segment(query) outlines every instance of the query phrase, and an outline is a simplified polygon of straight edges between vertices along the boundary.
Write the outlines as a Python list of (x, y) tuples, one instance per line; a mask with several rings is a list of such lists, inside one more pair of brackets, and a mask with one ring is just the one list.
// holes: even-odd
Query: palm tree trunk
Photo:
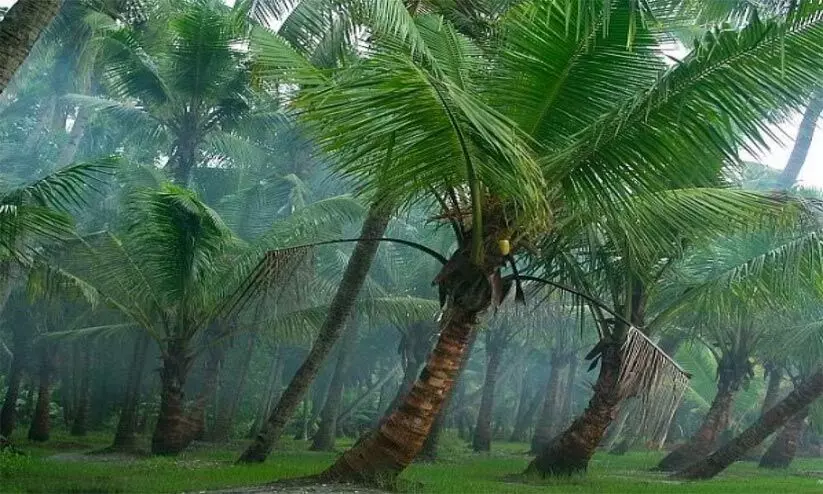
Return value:
[(813, 94), (811, 99), (804, 113), (791, 154), (787, 163), (779, 178), (779, 185), (785, 188), (789, 188), (795, 183), (800, 172), (806, 160), (813, 138), (820, 115), (823, 110), (823, 91), (817, 89)]
[[(242, 463), (260, 462), (264, 461), (280, 437), (287, 423), (293, 415), (332, 349), (349, 318), (380, 243), (376, 241), (361, 240), (355, 246), (324, 323), (308, 355), (290, 382), (268, 420), (238, 461)], [(376, 203), (371, 206), (361, 230), (361, 238), (378, 238), (384, 235), (391, 216), (384, 205)]]
[(619, 375), (623, 357), (620, 343), (612, 341), (605, 345), (601, 358), (599, 375), (594, 387), (594, 394), (584, 412), (561, 434), (550, 441), (539, 453), (524, 472), (528, 475), (537, 474), (544, 477), (550, 475), (569, 475), (586, 471), (589, 462), (608, 427), (615, 418), (621, 399), (618, 390)]
[[(486, 343), (487, 365), (480, 406), (478, 413), (472, 444), (474, 452), (490, 451), (491, 440), (492, 432), (491, 427), (492, 415), (494, 408), (494, 395), (498, 371), (503, 353), (506, 347), (502, 344), (494, 344), (493, 338), (489, 336)], [(491, 331), (486, 335), (492, 335)]]
[(342, 402), (344, 385), (348, 372), (352, 352), (357, 341), (357, 327), (353, 317), (344, 334), (334, 372), (320, 416), (320, 422), (318, 430), (314, 435), (310, 450), (317, 451), (330, 451), (334, 450), (337, 427), (337, 417), (340, 411), (340, 406)]
[[(459, 298), (449, 301), (441, 320), (439, 339), (418, 379), (401, 405), (385, 419), (380, 427), (343, 454), (332, 466), (323, 473), (322, 477), (336, 481), (347, 480), (376, 484), (391, 483), (415, 458), (422, 448), (432, 426), (459, 373), (463, 359), (470, 345), (471, 338), (479, 324), (479, 315), (489, 305), (467, 308), (461, 307)], [(463, 286), (482, 286), (482, 281), (476, 281)], [(466, 298), (470, 300), (475, 297), (470, 294)]]
[(51, 22), (61, 7), (62, 0), (18, 0), (8, 11), (0, 23), (0, 95), (4, 91), (15, 73), (25, 60), (39, 37), (44, 30)]
[(87, 432), (89, 406), (91, 374), (91, 344), (89, 343), (81, 350), (82, 356), (81, 376), (77, 391), (77, 401), (74, 413), (74, 417), (71, 429), (71, 435), (76, 436), (85, 436)]
[(186, 448), (192, 439), (191, 426), (184, 408), (184, 388), (190, 365), (190, 358), (187, 354), (185, 344), (179, 340), (171, 340), (163, 358), (163, 366), (160, 372), (161, 384), (161, 398), (160, 409), (151, 444), (151, 453), (158, 455), (176, 455)]
[(235, 416), (246, 384), (254, 349), (255, 337), (249, 334), (248, 343), (244, 353), (240, 359), (240, 367), (228, 376), (231, 381), (226, 384), (224, 392), (224, 399), (221, 400), (217, 409), (214, 424), (209, 435), (211, 440), (217, 442), (225, 442), (230, 438)]
[(38, 374), (38, 395), (34, 413), (28, 434), (28, 438), (33, 441), (43, 442), (48, 441), (50, 434), (50, 415), (51, 389), (51, 378), (53, 371), (53, 364), (54, 352), (44, 344), (41, 353), (41, 359)]
[(551, 360), (551, 373), (543, 397), (543, 401), (540, 414), (537, 422), (535, 432), (531, 442), (531, 454), (539, 454), (545, 447), (553, 439), (557, 432), (556, 424), (559, 417), (559, 408), (561, 381), (562, 374), (568, 365), (567, 361), (561, 357), (561, 353), (553, 349)]
[(202, 383), (201, 388), (188, 415), (190, 440), (199, 440), (204, 437), (206, 429), (206, 408), (210, 398), (214, 397), (217, 389), (222, 361), (225, 355), (225, 348), (220, 344), (212, 346), (208, 351), (204, 365)]
[(785, 469), (789, 467), (794, 458), (797, 451), (798, 442), (804, 431), (806, 426), (806, 419), (809, 413), (808, 406), (791, 418), (766, 452), (762, 457), (759, 463), (759, 468), (778, 469)]
[(684, 444), (673, 451), (661, 460), (655, 469), (668, 472), (677, 471), (703, 458), (714, 450), (721, 435), (728, 427), (735, 396), (740, 387), (745, 376), (739, 373), (735, 373), (733, 369), (725, 369), (721, 368), (717, 394), (713, 400), (709, 410), (697, 432)]
[(761, 443), (768, 437), (823, 394), (823, 370), (818, 370), (741, 434), (704, 459), (675, 474), (676, 478), (691, 479), (705, 479), (712, 478), (740, 459), (751, 449)]
[(579, 355), (571, 354), (568, 357), (569, 365), (567, 373), (566, 385), (561, 408), (560, 415), (564, 425), (573, 418), (574, 393), (580, 361)]
[(137, 424), (139, 399), (148, 347), (150, 339), (148, 335), (140, 334), (136, 340), (127, 376), (126, 389), (115, 435), (112, 448), (117, 449), (129, 450), (135, 448), (136, 440)]

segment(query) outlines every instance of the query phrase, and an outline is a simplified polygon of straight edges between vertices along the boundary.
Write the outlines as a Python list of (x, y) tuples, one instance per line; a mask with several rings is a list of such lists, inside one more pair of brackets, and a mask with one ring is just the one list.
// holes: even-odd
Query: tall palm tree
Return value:
[(5, 89), (17, 70), (23, 63), (37, 40), (59, 11), (62, 0), (18, 0), (5, 14), (0, 22), (0, 66), (0, 95)]
[[(218, 0), (187, 0), (179, 2), (162, 3), (145, 12), (146, 22), (135, 24), (120, 23), (117, 27), (108, 29), (102, 36), (97, 63), (102, 74), (102, 84), (112, 99), (70, 94), (68, 102), (83, 108), (109, 114), (131, 125), (135, 142), (155, 142), (166, 148), (157, 150), (155, 159), (167, 159), (166, 168), (177, 184), (187, 186), (196, 168), (229, 164), (260, 150), (248, 137), (267, 128), (273, 134), (283, 116), (267, 102), (255, 99), (252, 89), (252, 75), (247, 62), (245, 46), (249, 27), (241, 6), (231, 9)], [(157, 30), (144, 26), (167, 25), (169, 29)]]

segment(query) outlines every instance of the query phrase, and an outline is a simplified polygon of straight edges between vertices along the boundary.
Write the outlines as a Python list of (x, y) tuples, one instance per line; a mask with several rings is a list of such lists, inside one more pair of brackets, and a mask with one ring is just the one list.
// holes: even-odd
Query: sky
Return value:
[[(782, 169), (787, 161), (794, 143), (794, 139), (802, 116), (798, 114), (775, 130), (775, 134), (782, 136), (779, 142), (770, 142), (769, 149), (758, 156), (744, 156), (745, 159), (762, 162), (776, 169)], [(820, 131), (820, 122), (818, 122), (818, 131), (815, 135), (805, 164), (799, 176), (799, 182), (803, 185), (823, 188), (823, 138)], [(7, 7), (13, 5), (16, 0), (0, 0), (0, 7)], [(227, 4), (233, 5), (235, 0), (225, 0)]]

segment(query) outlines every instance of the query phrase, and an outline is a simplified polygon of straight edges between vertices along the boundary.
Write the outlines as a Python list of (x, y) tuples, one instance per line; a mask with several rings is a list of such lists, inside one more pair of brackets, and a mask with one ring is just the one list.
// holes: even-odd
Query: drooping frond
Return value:
[(635, 327), (631, 327), (621, 350), (622, 360), (618, 386), (623, 397), (635, 397), (642, 402), (642, 429), (652, 437), (658, 437), (666, 432), (688, 385), (689, 376), (672, 358), (667, 355), (642, 332)]

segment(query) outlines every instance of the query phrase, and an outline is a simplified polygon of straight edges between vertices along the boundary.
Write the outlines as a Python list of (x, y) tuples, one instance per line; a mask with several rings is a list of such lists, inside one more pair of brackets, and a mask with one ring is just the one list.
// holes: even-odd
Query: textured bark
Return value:
[(348, 480), (376, 484), (392, 483), (398, 474), (404, 470), (415, 458), (421, 449), (435, 419), (458, 374), (464, 356), (469, 346), (470, 338), (479, 324), (477, 310), (465, 310), (455, 303), (448, 306), (442, 317), (440, 338), (420, 376), (403, 402), (377, 429), (346, 452), (322, 476), (330, 480)]
[[(735, 372), (733, 367), (725, 366), (721, 362), (721, 367), (719, 371), (718, 391), (701, 425), (695, 434), (684, 444), (674, 450), (661, 460), (655, 470), (672, 472), (677, 471), (703, 458), (714, 450), (717, 445), (721, 435), (728, 427), (734, 402), (735, 395), (742, 385), (745, 374), (739, 372)], [(729, 362), (731, 358), (723, 360)]]
[(594, 394), (584, 412), (562, 433), (545, 446), (527, 468), (526, 475), (554, 476), (569, 475), (586, 471), (589, 462), (608, 427), (615, 418), (621, 399), (618, 392), (618, 382), (622, 359), (620, 343), (610, 342), (603, 349), (598, 378), (594, 386)]
[[(453, 400), (455, 393), (452, 391), (447, 394), (427, 437), (424, 443), (423, 448), (417, 458), (426, 461), (433, 462), (437, 460), (438, 455), (439, 441), (442, 430), (445, 428), (450, 405)], [(476, 332), (470, 336), (468, 348), (463, 357), (458, 373), (458, 380), (463, 380), (464, 372), (468, 364), (477, 338)], [(461, 382), (458, 382), (458, 387), (463, 387)]]
[(337, 417), (340, 411), (340, 406), (342, 402), (344, 385), (347, 376), (351, 358), (357, 339), (357, 326), (352, 318), (341, 341), (340, 349), (334, 372), (320, 416), (319, 428), (314, 435), (310, 449), (316, 451), (330, 451), (334, 450), (337, 427)]
[(161, 400), (159, 413), (151, 444), (151, 453), (158, 455), (176, 455), (185, 449), (192, 440), (191, 424), (184, 408), (184, 388), (190, 365), (190, 358), (187, 354), (184, 343), (179, 340), (172, 340), (169, 344), (163, 359), (163, 366), (160, 372), (161, 386)]
[(91, 347), (88, 343), (81, 351), (81, 375), (80, 380), (77, 386), (77, 400), (72, 424), (70, 434), (76, 436), (85, 436), (87, 432), (90, 396), (91, 366)]
[(784, 469), (788, 468), (794, 459), (797, 451), (799, 441), (806, 427), (806, 419), (809, 413), (809, 409), (805, 408), (789, 420), (766, 452), (762, 457), (759, 463), (759, 468), (778, 469)]
[(811, 99), (804, 113), (791, 154), (787, 163), (779, 178), (779, 186), (786, 188), (790, 188), (795, 183), (800, 172), (807, 158), (808, 154), (815, 132), (817, 123), (823, 110), (823, 91), (817, 90), (813, 94)]
[(199, 136), (197, 128), (196, 117), (192, 111), (187, 111), (182, 120), (182, 124), (180, 130), (174, 143), (168, 164), (172, 178), (178, 184), (182, 186), (188, 186), (193, 170), (197, 163), (197, 154), (199, 142)]
[(125, 394), (112, 447), (116, 449), (133, 449), (136, 444), (137, 423), (140, 392), (149, 342), (149, 335), (142, 334), (137, 337), (128, 371)]
[(40, 35), (51, 22), (61, 7), (62, 0), (18, 0), (8, 11), (0, 23), (0, 93), (1, 95), (18, 69), (24, 62)]
[(474, 452), (485, 452), (490, 451), (492, 431), (491, 428), (492, 416), (494, 409), (494, 396), (499, 367), (505, 347), (498, 339), (493, 337), (492, 330), (487, 333), (487, 340), (486, 349), (487, 361), (486, 372), (483, 387), (481, 402), (478, 412), (477, 420), (474, 431), (472, 445)]
[(38, 372), (38, 390), (37, 401), (28, 434), (28, 438), (33, 441), (43, 442), (48, 441), (50, 434), (50, 415), (51, 389), (51, 380), (54, 369), (54, 360), (55, 352), (45, 345), (41, 348), (40, 357), (40, 362)]
[(403, 335), (401, 343), (401, 352), (404, 358), (404, 367), (403, 378), (390, 404), (383, 410), (382, 416), (387, 416), (399, 406), (412, 387), (422, 367), (425, 363), (432, 346), (432, 337), (436, 332), (437, 326), (430, 321), (413, 323)]
[[(271, 415), (251, 444), (237, 461), (244, 463), (264, 461), (280, 437), (286, 425), (302, 401), (307, 391), (319, 372), (322, 364), (328, 356), (339, 337), (352, 312), (379, 245), (376, 241), (361, 240), (355, 246), (337, 291), (330, 305), (328, 314), (308, 355), (288, 385)], [(361, 230), (361, 237), (366, 238), (383, 237), (391, 216), (383, 205), (375, 204), (370, 209)]]
[(239, 358), (239, 367), (234, 368), (228, 377), (230, 381), (224, 385), (221, 393), (223, 397), (218, 404), (214, 424), (209, 434), (210, 440), (216, 442), (225, 442), (230, 438), (237, 410), (244, 392), (254, 348), (255, 338), (249, 334), (245, 351)]
[(685, 479), (705, 479), (712, 478), (740, 459), (751, 449), (761, 443), (768, 437), (823, 394), (823, 370), (818, 370), (741, 434), (725, 445), (707, 457), (676, 474), (675, 477)]
[(537, 422), (535, 432), (531, 442), (531, 454), (538, 454), (550, 443), (557, 433), (557, 422), (559, 417), (560, 407), (560, 399), (562, 376), (568, 366), (566, 359), (562, 358), (560, 352), (553, 350), (551, 360), (551, 371), (549, 379), (543, 395), (543, 401), (540, 414)]

